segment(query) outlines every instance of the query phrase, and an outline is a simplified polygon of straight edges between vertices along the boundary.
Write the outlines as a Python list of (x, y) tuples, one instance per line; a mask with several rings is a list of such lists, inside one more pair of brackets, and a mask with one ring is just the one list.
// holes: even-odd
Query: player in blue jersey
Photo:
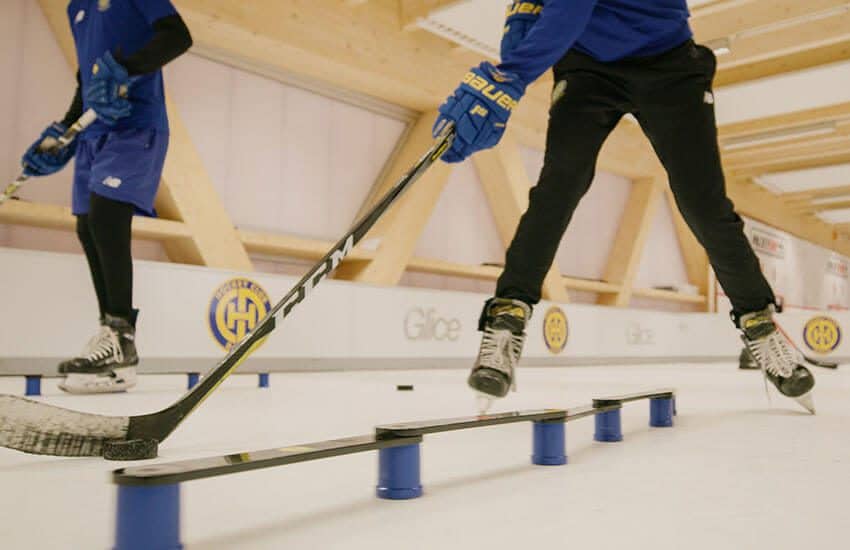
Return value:
[[(187, 27), (169, 0), (72, 0), (67, 8), (78, 59), (77, 88), (71, 107), (62, 121), (51, 124), (28, 150), (22, 160), (26, 172), (33, 176), (46, 176), (59, 171), (75, 156), (75, 169), (72, 196), (72, 212), (77, 218), (77, 233), (87, 258), (99, 306), (101, 327), (80, 356), (59, 365), (59, 371), (67, 376), (59, 387), (74, 393), (97, 393), (123, 391), (135, 385), (138, 359), (135, 343), (135, 328), (138, 311), (132, 307), (133, 271), (131, 251), (131, 227), (134, 214), (154, 216), (154, 203), (168, 146), (169, 134), (161, 67), (191, 48), (192, 40)], [(67, 147), (58, 151), (49, 146), (89, 108), (98, 114), (98, 120)]]
[(717, 138), (712, 85), (717, 59), (709, 49), (693, 43), (686, 0), (516, 0), (509, 6), (499, 66), (486, 62), (471, 69), (453, 95), (441, 106), (435, 136), (451, 121), (457, 129), (454, 144), (442, 157), (448, 162), (460, 162), (475, 152), (498, 144), (511, 114), (530, 84), (552, 67), (555, 79), (543, 169), (506, 255), (506, 266), (498, 282), (495, 296), (484, 305), (479, 328), (483, 333), (480, 352), (468, 381), (471, 387), (489, 397), (504, 397), (514, 383), (514, 369), (520, 357), (532, 308), (540, 300), (542, 285), (573, 212), (591, 184), (600, 147), (624, 115), (634, 114), (665, 168), (679, 209), (706, 251), (719, 281), (734, 306), (733, 317), (757, 363), (780, 392), (813, 411), (811, 393), (815, 378), (801, 362), (801, 354), (773, 323), (775, 297), (744, 234), (743, 223), (726, 194)]

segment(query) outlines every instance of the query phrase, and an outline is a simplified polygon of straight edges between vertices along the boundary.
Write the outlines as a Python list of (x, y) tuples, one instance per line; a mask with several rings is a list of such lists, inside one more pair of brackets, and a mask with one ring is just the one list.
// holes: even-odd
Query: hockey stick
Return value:
[[(97, 115), (94, 110), (89, 109), (59, 138), (56, 147), (61, 149), (68, 145), (84, 130), (97, 120)], [(31, 176), (22, 171), (20, 175), (10, 184), (4, 190), (0, 196), (0, 206), (14, 195), (20, 188), (23, 184), (29, 180)]]
[(394, 187), (383, 196), (378, 204), (361, 218), (353, 227), (272, 309), (219, 363), (204, 375), (199, 384), (166, 409), (151, 414), (126, 417), (95, 415), (60, 408), (10, 395), (0, 395), (0, 446), (16, 449), (27, 453), (60, 456), (101, 456), (106, 441), (155, 440), (160, 443), (233, 372), (258, 346), (263, 338), (275, 329), (277, 322), (286, 318), (295, 306), (302, 302), (313, 289), (335, 269), (402, 193), (412, 185), (450, 146), (454, 138), (454, 127), (447, 126), (432, 147)]

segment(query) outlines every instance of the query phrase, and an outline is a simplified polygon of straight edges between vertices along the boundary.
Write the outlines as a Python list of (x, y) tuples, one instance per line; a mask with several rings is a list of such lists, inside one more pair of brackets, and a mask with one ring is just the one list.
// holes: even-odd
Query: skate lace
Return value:
[(756, 360), (760, 366), (772, 375), (784, 378), (790, 377), (793, 373), (794, 368), (798, 361), (797, 352), (792, 343), (790, 343), (781, 331), (776, 330), (769, 335), (757, 341), (750, 343), (750, 349)]
[(100, 328), (98, 333), (91, 337), (86, 345), (80, 353), (79, 357), (87, 357), (95, 351), (99, 345), (100, 341), (108, 337), (111, 331), (108, 326), (102, 325)]
[[(524, 337), (514, 334), (508, 330), (498, 330), (491, 327), (486, 327), (483, 332), (479, 364), (484, 367), (493, 369), (503, 372), (512, 378), (515, 365), (523, 347)], [(507, 364), (504, 362), (507, 357)]]
[(92, 345), (88, 353), (84, 358), (91, 362), (96, 362), (111, 356), (115, 356), (118, 363), (123, 362), (123, 352), (120, 344), (116, 332), (110, 328), (105, 326), (97, 336), (93, 338), (94, 342), (90, 342)]

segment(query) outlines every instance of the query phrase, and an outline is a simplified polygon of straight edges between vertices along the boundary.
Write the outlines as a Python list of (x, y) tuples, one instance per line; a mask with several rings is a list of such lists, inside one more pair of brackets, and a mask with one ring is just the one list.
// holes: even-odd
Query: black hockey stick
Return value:
[[(97, 120), (97, 115), (93, 109), (88, 109), (57, 141), (56, 147), (60, 149), (65, 147), (69, 144), (84, 130)], [(29, 180), (31, 176), (22, 171), (20, 175), (0, 193), (0, 206), (15, 194), (25, 182)]]
[(203, 376), (201, 382), (172, 405), (156, 413), (126, 417), (95, 415), (60, 408), (10, 395), (0, 395), (0, 445), (29, 453), (62, 456), (101, 456), (106, 441), (154, 440), (160, 443), (233, 372), (254, 350), (265, 336), (275, 329), (277, 321), (285, 319), (296, 305), (303, 301), (316, 285), (332, 272), (403, 192), (411, 186), (450, 146), (454, 138), (454, 126), (447, 126), (430, 149), (400, 181), (368, 212), (353, 227), (289, 292), (218, 364)]

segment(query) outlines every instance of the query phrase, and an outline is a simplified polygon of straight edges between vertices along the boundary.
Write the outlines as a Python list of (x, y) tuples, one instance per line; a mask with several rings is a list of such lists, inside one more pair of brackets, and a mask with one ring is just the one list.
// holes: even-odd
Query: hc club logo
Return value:
[(544, 340), (548, 349), (552, 354), (557, 355), (563, 351), (568, 341), (569, 331), (567, 317), (561, 308), (553, 305), (545, 314), (543, 325)]
[(228, 281), (219, 287), (215, 292), (210, 303), (208, 314), (209, 327), (214, 338), (221, 347), (228, 350), (248, 334), (270, 310), (271, 306), (268, 296), (261, 286), (253, 281), (243, 278), (236, 278)]
[(827, 354), (835, 350), (840, 344), (842, 335), (840, 325), (832, 317), (820, 316), (813, 318), (807, 322), (804, 328), (804, 340), (806, 344), (811, 350), (821, 354)]

